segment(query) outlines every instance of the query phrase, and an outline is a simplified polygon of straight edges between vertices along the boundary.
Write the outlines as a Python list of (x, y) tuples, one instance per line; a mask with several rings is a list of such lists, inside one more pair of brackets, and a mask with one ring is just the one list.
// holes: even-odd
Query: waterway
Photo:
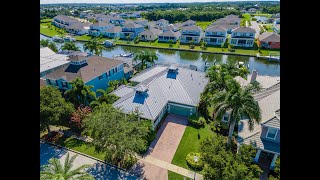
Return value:
[[(205, 59), (209, 62), (224, 63), (229, 62), (227, 61), (234, 62), (243, 62), (249, 69), (251, 73), (255, 69), (261, 75), (280, 76), (280, 63), (270, 62), (263, 60), (259, 60), (255, 57), (242, 56), (217, 54), (196, 52), (183, 51), (173, 50), (155, 49), (147, 48), (136, 47), (126, 46), (121, 46), (117, 45), (117, 46), (103, 50), (102, 55), (104, 57), (112, 58), (115, 55), (126, 53), (134, 53), (140, 50), (146, 50), (155, 51), (158, 57), (156, 64), (178, 64), (186, 66), (193, 65), (197, 66), (199, 71), (204, 71), (205, 67)], [(75, 42), (82, 52), (83, 50), (83, 42)], [(40, 34), (40, 39), (51, 39), (51, 38), (44, 36)], [(63, 43), (56, 43), (59, 50)]]

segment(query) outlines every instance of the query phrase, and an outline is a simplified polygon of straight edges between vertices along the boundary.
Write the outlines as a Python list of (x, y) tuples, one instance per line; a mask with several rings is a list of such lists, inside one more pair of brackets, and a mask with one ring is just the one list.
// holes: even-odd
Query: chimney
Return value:
[(253, 70), (252, 73), (251, 80), (250, 78), (250, 83), (254, 83), (256, 80), (256, 78), (258, 74), (256, 70)]

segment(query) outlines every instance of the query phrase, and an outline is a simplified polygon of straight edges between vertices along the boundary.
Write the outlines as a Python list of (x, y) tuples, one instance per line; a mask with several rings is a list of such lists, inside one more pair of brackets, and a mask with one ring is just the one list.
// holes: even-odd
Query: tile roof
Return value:
[(258, 37), (260, 41), (269, 42), (280, 42), (280, 35), (276, 33), (272, 32), (265, 32), (261, 34), (260, 33), (259, 37)]
[(279, 118), (276, 116), (274, 116), (274, 117), (267, 121), (266, 121), (263, 123), (261, 124), (268, 126), (276, 128), (279, 128), (280, 130), (280, 118)]
[(57, 79), (61, 79), (61, 78), (69, 82), (73, 80), (78, 77), (82, 79), (86, 83), (95, 78), (99, 76), (117, 66), (123, 63), (122, 61), (99, 56), (91, 56), (87, 57), (87, 63), (81, 65), (77, 65), (69, 64), (68, 66), (59, 69), (46, 75), (45, 77), (47, 78), (56, 80)]
[(238, 141), (241, 145), (242, 143), (247, 144), (251, 144), (260, 149), (264, 149), (270, 151), (278, 153), (280, 153), (280, 144), (275, 142), (270, 141), (263, 139), (261, 139), (260, 134), (260, 132), (258, 132), (254, 134), (246, 139), (238, 139)]
[[(195, 106), (199, 103), (200, 99), (200, 94), (203, 90), (208, 81), (205, 77), (205, 73), (183, 68), (179, 68), (178, 73), (168, 72), (168, 66), (159, 66), (159, 65), (142, 72), (136, 76), (131, 79), (131, 81), (140, 82), (137, 86), (144, 85), (148, 87), (147, 93), (137, 93), (127, 89), (125, 90), (119, 90), (120, 92), (115, 92), (115, 94), (120, 94), (122, 97), (112, 105), (116, 107), (120, 108), (127, 113), (131, 112), (137, 108), (139, 108), (139, 111), (143, 113), (141, 117), (153, 120), (156, 119), (159, 114), (168, 102), (173, 102), (187, 105), (191, 106)], [(123, 95), (121, 92), (125, 91), (129, 94)]]

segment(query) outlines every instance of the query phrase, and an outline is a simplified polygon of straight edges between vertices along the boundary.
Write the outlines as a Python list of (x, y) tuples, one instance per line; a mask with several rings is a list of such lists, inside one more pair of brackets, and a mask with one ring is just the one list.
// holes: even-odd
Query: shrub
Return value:
[(174, 46), (171, 44), (169, 44), (170, 49), (172, 47)]
[(204, 117), (201, 116), (201, 117), (194, 115), (193, 115), (189, 117), (188, 120), (189, 123), (197, 127), (203, 127), (205, 123), (205, 121)]
[(190, 47), (189, 45), (190, 49), (194, 49), (195, 47), (195, 45), (190, 45)]
[[(197, 169), (202, 169), (202, 168), (204, 164), (201, 158), (201, 154), (200, 153), (196, 153), (192, 152), (190, 153), (186, 156), (186, 160), (189, 166), (190, 165), (192, 168)], [(195, 156), (199, 157), (198, 158), (197, 162), (195, 162), (194, 157)]]
[(134, 43), (137, 44), (140, 42), (140, 38), (138, 37), (137, 36), (134, 40)]
[(257, 18), (252, 18), (252, 21), (257, 21)]
[(45, 135), (41, 138), (44, 140), (50, 142), (55, 142), (63, 136), (63, 134), (62, 134), (57, 131), (51, 131), (50, 135), (48, 134)]

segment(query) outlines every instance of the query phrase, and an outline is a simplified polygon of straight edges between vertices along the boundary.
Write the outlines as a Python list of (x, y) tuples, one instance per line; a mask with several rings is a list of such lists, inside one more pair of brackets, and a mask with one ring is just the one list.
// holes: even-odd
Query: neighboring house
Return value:
[(163, 27), (163, 31), (165, 32), (166, 31), (171, 30), (175, 32), (177, 32), (179, 29), (179, 27), (173, 24), (169, 24), (169, 25)]
[(196, 25), (196, 22), (192, 20), (188, 20), (184, 22), (183, 21), (182, 26), (192, 26)]
[(200, 100), (200, 95), (208, 82), (204, 72), (194, 71), (186, 68), (182, 68), (175, 66), (162, 66), (158, 65), (144, 71), (129, 80), (136, 86), (121, 86), (113, 92), (113, 93), (121, 98), (113, 104), (114, 107), (119, 108), (125, 113), (130, 113), (135, 111), (139, 112), (141, 118), (147, 119), (151, 120), (154, 128), (158, 126), (166, 113), (179, 114), (177, 115), (189, 116), (197, 113), (197, 107)]
[(175, 43), (180, 37), (181, 35), (179, 31), (175, 32), (171, 31), (173, 30), (169, 30), (164, 32), (160, 34), (159, 34), (158, 38), (158, 42), (169, 42), (167, 41), (171, 40)]
[(162, 32), (161, 30), (157, 29), (147, 29), (145, 30), (139, 34), (139, 37), (141, 41), (153, 41), (157, 39), (158, 37)]
[(251, 14), (256, 13), (256, 9), (254, 8), (250, 8), (249, 10), (248, 8), (248, 13), (250, 13)]
[(121, 60), (123, 63), (124, 75), (127, 80), (131, 78), (132, 77), (134, 72), (134, 68), (140, 63), (137, 62), (132, 60), (132, 58), (126, 57), (116, 57), (117, 60)]
[(262, 118), (260, 124), (254, 123), (253, 130), (250, 132), (249, 127), (248, 120), (245, 118), (240, 121), (238, 125), (238, 138), (237, 136), (238, 146), (243, 144), (252, 145), (257, 149), (256, 155), (254, 159), (255, 162), (264, 161), (262, 162), (271, 161), (270, 166), (271, 171), (274, 168), (276, 160), (280, 154), (280, 81), (279, 83), (266, 89), (256, 93), (254, 95), (255, 100), (257, 101), (261, 110), (261, 116)]
[(265, 32), (260, 35), (259, 35), (257, 43), (258, 43), (258, 45), (264, 48), (273, 49), (280, 49), (280, 35), (273, 32)]
[(150, 21), (146, 23), (146, 27), (150, 29), (150, 28), (154, 28), (156, 26), (156, 22), (154, 21)]
[(115, 26), (114, 24), (106, 23), (102, 21), (99, 21), (91, 25), (90, 26), (89, 32), (88, 30), (89, 35), (94, 36), (98, 36), (104, 31), (107, 29), (109, 29)]
[(219, 19), (213, 22), (212, 25), (213, 26), (219, 26), (225, 29), (227, 29), (227, 33), (230, 34), (231, 34), (232, 30), (236, 29), (236, 28), (240, 27), (241, 18), (240, 18), (236, 15), (229, 15), (224, 18)]
[(183, 26), (181, 32), (180, 43), (190, 43), (193, 39), (194, 43), (198, 44), (203, 36), (202, 28), (198, 26), (194, 26), (194, 25), (192, 26)]
[(119, 60), (98, 56), (81, 56), (75, 55), (77, 56), (70, 56), (69, 58), (70, 64), (64, 67), (47, 74), (47, 75), (43, 77), (47, 80), (47, 84), (50, 85), (57, 86), (60, 90), (64, 91), (71, 88), (70, 82), (77, 78), (81, 78), (86, 85), (92, 85), (95, 87), (91, 90), (95, 91), (98, 89), (106, 89), (108, 86), (108, 82), (112, 80), (120, 80), (124, 78), (123, 62)]
[(270, 17), (273, 18), (280, 18), (280, 13), (275, 13), (277, 14), (274, 14)]
[(144, 27), (148, 25), (148, 20), (138, 19), (140, 20), (135, 20), (134, 23), (139, 24), (142, 26), (144, 26)]
[(217, 26), (209, 26), (205, 31), (205, 35), (203, 39), (208, 45), (220, 45), (225, 43), (226, 42), (227, 34), (227, 30), (221, 27)]
[(125, 23), (125, 19), (121, 18), (122, 17), (114, 16), (116, 17), (112, 17), (110, 20), (111, 23), (117, 25), (123, 25)]
[(69, 64), (70, 62), (67, 60), (69, 59), (67, 55), (59, 54), (57, 54), (49, 48), (47, 47), (43, 47), (45, 48), (40, 48), (40, 77), (44, 77), (47, 74), (65, 66)]
[(280, 77), (275, 76), (259, 75), (257, 71), (255, 70), (253, 70), (252, 73), (247, 76), (247, 79), (245, 79), (239, 76), (235, 77), (234, 79), (243, 87), (253, 83), (258, 82), (261, 87), (261, 90), (264, 90), (276, 85), (280, 83)]
[(79, 23), (75, 23), (66, 27), (65, 26), (66, 31), (73, 34), (80, 35), (88, 34), (88, 32), (90, 28), (90, 23), (85, 23), (77, 22)]
[(160, 27), (161, 30), (164, 26), (165, 26), (169, 25), (169, 21), (168, 21), (164, 19), (161, 19), (157, 21), (156, 20), (155, 25), (156, 25)]
[(138, 24), (132, 23), (131, 24), (127, 24), (123, 26), (122, 27), (122, 31), (120, 33), (120, 38), (123, 39), (127, 39), (127, 35), (128, 37), (130, 34), (130, 39), (134, 39), (139, 34), (144, 31), (144, 27)]
[(280, 18), (278, 18), (274, 20), (273, 23), (275, 25), (280, 24)]
[(54, 17), (52, 23), (55, 26), (61, 28), (65, 28), (63, 27), (69, 26), (76, 23), (80, 23), (79, 22), (77, 19), (69, 17), (69, 16), (62, 15), (58, 15)]
[(95, 16), (94, 14), (95, 18), (97, 21), (110, 22), (110, 20), (112, 17), (113, 16), (102, 14), (95, 14)]
[(239, 27), (235, 29), (232, 32), (230, 41), (230, 45), (232, 45), (240, 47), (253, 47), (255, 38), (255, 33), (256, 33), (255, 29), (254, 29), (250, 27)]
[(274, 33), (275, 32), (279, 34), (280, 34), (280, 24), (277, 24), (273, 26)]
[(107, 29), (104, 31), (102, 31), (102, 35), (109, 38), (115, 38), (120, 37), (120, 33), (122, 30), (123, 29), (119, 26), (114, 26), (114, 27)]

